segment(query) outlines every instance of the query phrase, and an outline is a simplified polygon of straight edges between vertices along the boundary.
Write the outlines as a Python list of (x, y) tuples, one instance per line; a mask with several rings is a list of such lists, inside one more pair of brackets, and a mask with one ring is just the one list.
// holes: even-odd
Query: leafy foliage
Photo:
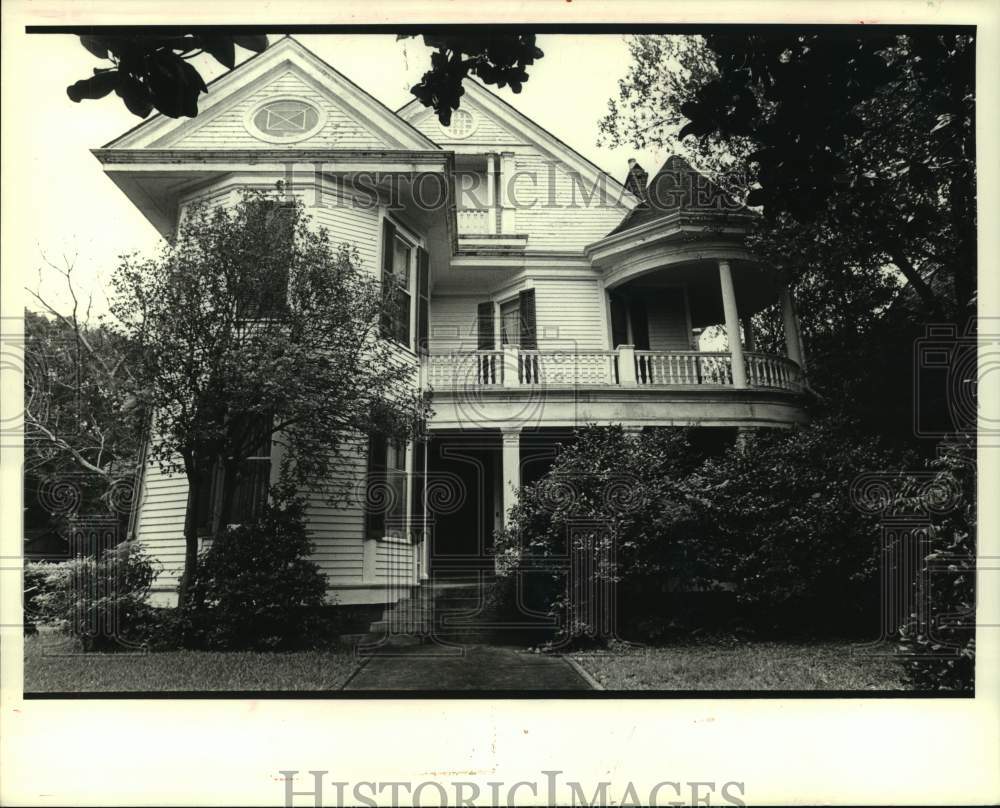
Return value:
[[(511, 515), (511, 527), (497, 543), (508, 572), (564, 557), (572, 543), (595, 558), (586, 592), (595, 592), (611, 581), (617, 582), (623, 615), (638, 614), (671, 602), (672, 591), (728, 590), (734, 593), (744, 620), (757, 631), (841, 634), (863, 630), (877, 600), (877, 563), (880, 532), (876, 518), (851, 506), (850, 482), (863, 470), (891, 468), (892, 457), (847, 424), (831, 420), (788, 431), (764, 430), (709, 458), (691, 442), (696, 433), (670, 429), (647, 430), (639, 441), (627, 439), (619, 428), (589, 428), (580, 432), (575, 443), (564, 448), (547, 475), (526, 490)], [(560, 591), (549, 605), (571, 615), (587, 614)], [(595, 626), (570, 620), (566, 630), (572, 636), (593, 635)], [(647, 639), (657, 628), (648, 621), (642, 630)], [(659, 619), (669, 622), (675, 615), (659, 612)]]
[(698, 517), (702, 533), (718, 559), (720, 578), (734, 583), (737, 600), (753, 615), (756, 627), (836, 634), (876, 630), (880, 528), (877, 518), (856, 508), (851, 496), (851, 482), (863, 471), (896, 469), (901, 461), (851, 424), (835, 419), (820, 419), (809, 425), (788, 431), (760, 430), (747, 437), (742, 446), (706, 462), (686, 481), (693, 492), (704, 492)]
[[(918, 585), (922, 602), (929, 605), (929, 614), (913, 614), (902, 632), (901, 649), (909, 658), (906, 665), (907, 676), (915, 687), (925, 690), (958, 690), (970, 692), (974, 689), (975, 648), (976, 506), (975, 445), (973, 441), (956, 440), (945, 444), (939, 457), (929, 462), (928, 466), (935, 474), (934, 484), (922, 487), (917, 501), (905, 501), (898, 503), (908, 510), (918, 510), (931, 515), (930, 545), (919, 571)], [(940, 492), (955, 492), (957, 496), (955, 502), (939, 501)]]
[(961, 316), (975, 295), (974, 39), (964, 32), (849, 33), (776, 33), (769, 31), (690, 37), (639, 37), (630, 41), (634, 62), (601, 126), (610, 142), (690, 150), (703, 168), (738, 198), (762, 207), (766, 218), (751, 247), (796, 281), (813, 272), (825, 281), (829, 300), (844, 290), (843, 278), (877, 276), (890, 264), (920, 300), (916, 316)]
[[(120, 97), (130, 112), (145, 119), (154, 109), (170, 117), (197, 117), (199, 94), (209, 91), (201, 75), (189, 59), (206, 52), (230, 70), (235, 66), (237, 47), (260, 53), (269, 46), (266, 35), (237, 36), (193, 30), (166, 34), (129, 33), (80, 36), (81, 44), (97, 58), (111, 62), (112, 67), (94, 68), (94, 75), (76, 82), (66, 89), (72, 101), (103, 98), (113, 92)], [(497, 88), (509, 87), (517, 94), (529, 77), (527, 69), (545, 54), (535, 44), (535, 35), (530, 33), (475, 32), (459, 34), (423, 34), (423, 40), (432, 50), (430, 68), (410, 91), (426, 106), (433, 107), (443, 125), (449, 126), (452, 112), (458, 108), (464, 91), (462, 83), (470, 74)]]
[[(126, 256), (114, 276), (111, 307), (120, 333), (132, 348), (131, 363), (143, 404), (152, 415), (149, 457), (167, 470), (184, 470), (189, 484), (186, 524), (185, 583), (197, 566), (197, 514), (203, 500), (206, 469), (223, 468), (226, 482), (217, 524), (227, 524), (241, 464), (266, 442), (282, 446), (281, 476), (285, 485), (308, 487), (331, 478), (330, 468), (356, 446), (355, 435), (377, 432), (402, 440), (419, 428), (428, 405), (414, 390), (412, 364), (401, 360), (394, 345), (378, 337), (383, 312), (393, 303), (375, 275), (362, 268), (356, 252), (349, 244), (335, 244), (325, 229), (311, 227), (300, 200), (286, 199), (280, 190), (271, 194), (247, 189), (234, 207), (194, 204), (185, 209), (176, 241), (152, 257)], [(331, 500), (337, 500), (353, 482), (345, 478), (340, 488), (325, 491)]]
[[(579, 616), (586, 612), (586, 600), (611, 581), (620, 582), (619, 592), (642, 606), (630, 611), (643, 612), (679, 580), (695, 588), (710, 586), (717, 568), (695, 528), (698, 500), (683, 483), (701, 461), (690, 441), (693, 434), (685, 430), (659, 429), (645, 431), (641, 440), (626, 436), (621, 427), (589, 428), (579, 431), (573, 442), (563, 446), (550, 471), (537, 482), (523, 488), (508, 525), (495, 541), (500, 569), (509, 574), (531, 575), (530, 569), (555, 565), (547, 584), (532, 574), (532, 590), (549, 600), (545, 605), (562, 616), (564, 634), (575, 641), (595, 634), (595, 627)], [(593, 576), (571, 598), (566, 590), (560, 560), (573, 550), (603, 560), (593, 568)]]
[(263, 35), (248, 35), (234, 36), (216, 32), (206, 33), (196, 31), (161, 34), (146, 33), (85, 35), (80, 37), (81, 45), (99, 59), (109, 61), (112, 67), (94, 68), (94, 75), (76, 82), (67, 88), (68, 97), (76, 103), (84, 99), (100, 99), (114, 92), (134, 115), (146, 118), (154, 108), (168, 117), (197, 116), (199, 94), (208, 91), (202, 76), (188, 59), (206, 52), (230, 70), (235, 66), (236, 46), (259, 53), (268, 47), (268, 38)]
[(192, 587), (193, 608), (189, 611), (186, 642), (197, 647), (219, 650), (272, 650), (307, 647), (323, 640), (324, 624), (317, 615), (324, 602), (327, 581), (318, 566), (306, 558), (312, 549), (306, 534), (303, 504), (299, 499), (275, 505), (268, 505), (257, 523), (230, 527), (218, 535), (202, 555)]
[(464, 90), (462, 83), (469, 74), (475, 76), (486, 84), (502, 88), (508, 85), (514, 93), (520, 93), (523, 85), (529, 78), (526, 68), (545, 55), (535, 44), (535, 35), (530, 33), (491, 33), (423, 34), (424, 43), (435, 50), (431, 53), (431, 67), (410, 91), (426, 107), (432, 107), (442, 125), (449, 126), (453, 110), (458, 109)]
[(85, 650), (119, 650), (140, 645), (143, 639), (141, 628), (149, 613), (146, 600), (157, 570), (140, 545), (130, 542), (124, 542), (97, 556), (83, 556), (56, 564), (40, 562), (26, 565), (26, 615), (31, 610), (36, 622), (51, 624), (82, 641)]

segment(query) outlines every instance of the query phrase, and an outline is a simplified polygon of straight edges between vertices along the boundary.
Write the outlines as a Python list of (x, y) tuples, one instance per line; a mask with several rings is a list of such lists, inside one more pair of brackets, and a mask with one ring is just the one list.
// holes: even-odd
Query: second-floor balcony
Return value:
[(636, 350), (629, 346), (620, 346), (614, 350), (565, 351), (527, 350), (508, 345), (501, 350), (470, 351), (431, 355), (424, 361), (425, 384), (433, 390), (450, 391), (490, 388), (550, 387), (639, 388), (738, 388), (799, 393), (803, 391), (803, 375), (798, 365), (787, 357), (754, 352), (744, 352), (745, 380), (734, 379), (732, 354), (728, 352)]

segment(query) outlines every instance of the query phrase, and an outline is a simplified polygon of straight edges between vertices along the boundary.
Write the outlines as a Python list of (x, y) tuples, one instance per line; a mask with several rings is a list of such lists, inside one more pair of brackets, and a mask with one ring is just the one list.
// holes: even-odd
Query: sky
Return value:
[[(43, 67), (21, 98), (24, 127), (8, 127), (5, 134), (15, 130), (20, 141), (17, 145), (32, 179), (24, 191), (25, 204), (16, 234), (28, 265), (21, 268), (27, 287), (38, 287), (63, 310), (69, 302), (46, 262), (61, 266), (70, 260), (79, 289), (94, 294), (94, 312), (105, 309), (104, 290), (121, 252), (155, 250), (160, 236), (103, 172), (91, 152), (139, 123), (114, 94), (103, 99), (75, 104), (66, 97), (65, 86), (88, 75), (99, 62), (71, 35), (32, 35), (28, 44), (36, 64)], [(597, 146), (598, 124), (630, 63), (624, 37), (617, 35), (540, 35), (536, 41), (546, 56), (529, 69), (530, 78), (518, 96), (507, 88), (495, 91), (514, 106), (620, 181), (625, 177), (629, 157), (635, 157), (652, 174), (667, 155)], [(418, 39), (399, 40), (385, 35), (303, 35), (295, 38), (394, 111), (411, 99), (409, 89), (429, 66), (429, 49)], [(195, 61), (207, 82), (226, 69), (204, 55)], [(238, 49), (238, 57), (249, 58), (251, 53)]]

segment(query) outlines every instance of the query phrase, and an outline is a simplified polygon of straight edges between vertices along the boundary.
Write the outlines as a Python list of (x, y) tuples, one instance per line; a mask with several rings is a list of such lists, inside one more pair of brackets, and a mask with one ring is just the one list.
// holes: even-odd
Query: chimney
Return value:
[(647, 197), (646, 190), (648, 182), (648, 173), (637, 162), (634, 158), (629, 158), (628, 163), (629, 168), (627, 176), (624, 183), (625, 187), (641, 200), (645, 201)]

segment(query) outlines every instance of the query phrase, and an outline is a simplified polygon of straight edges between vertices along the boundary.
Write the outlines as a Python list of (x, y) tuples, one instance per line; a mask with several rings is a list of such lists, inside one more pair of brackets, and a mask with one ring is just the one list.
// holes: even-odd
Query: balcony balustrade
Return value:
[(458, 230), (459, 235), (481, 235), (491, 233), (490, 222), (490, 215), (496, 216), (495, 211), (487, 208), (469, 208), (456, 210)]
[[(515, 388), (524, 386), (657, 387), (735, 387), (731, 354), (727, 352), (677, 351), (637, 351), (628, 346), (620, 346), (617, 350), (565, 351), (524, 350), (513, 346), (506, 346), (501, 350), (471, 351), (429, 355), (425, 361), (425, 377), (428, 387), (441, 390), (477, 388)], [(803, 390), (802, 373), (798, 365), (787, 357), (749, 352), (744, 354), (745, 374), (748, 388), (777, 390), (798, 393)]]

